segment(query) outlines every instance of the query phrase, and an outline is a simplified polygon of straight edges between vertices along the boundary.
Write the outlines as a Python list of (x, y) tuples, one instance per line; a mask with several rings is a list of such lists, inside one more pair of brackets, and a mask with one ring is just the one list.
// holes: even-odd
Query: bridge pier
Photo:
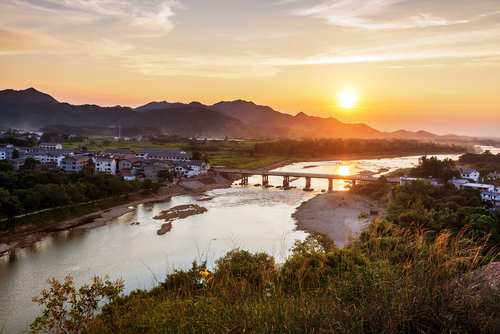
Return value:
[(242, 174), (241, 185), (248, 185), (248, 175), (246, 174)]
[(289, 176), (283, 176), (283, 187), (289, 187)]
[(355, 186), (356, 184), (356, 180), (352, 180), (352, 186)]
[(264, 186), (269, 184), (268, 177), (268, 175), (262, 175), (262, 185)]
[(328, 190), (329, 192), (333, 191), (333, 179), (329, 178), (331, 179), (328, 179)]
[(311, 177), (306, 177), (306, 183), (305, 188), (308, 189), (311, 187)]

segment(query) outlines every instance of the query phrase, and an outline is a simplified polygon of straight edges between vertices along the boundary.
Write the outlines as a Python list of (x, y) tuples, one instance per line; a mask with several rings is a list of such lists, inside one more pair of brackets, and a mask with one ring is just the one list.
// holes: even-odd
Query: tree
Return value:
[(19, 151), (16, 149), (15, 149), (12, 154), (12, 159), (16, 159), (19, 158)]
[(40, 161), (30, 157), (28, 159), (27, 157), (24, 163), (24, 169), (32, 171), (37, 167), (35, 166), (42, 163)]
[(153, 187), (153, 183), (151, 179), (146, 179), (142, 182), (141, 189), (146, 190), (151, 190)]
[(13, 171), (14, 169), (14, 167), (8, 160), (4, 159), (2, 160), (0, 160), (0, 172), (6, 172)]
[(89, 326), (97, 315), (100, 308), (99, 303), (106, 301), (115, 301), (124, 290), (124, 282), (121, 278), (112, 282), (107, 274), (103, 279), (95, 275), (92, 280), (92, 285), (83, 285), (77, 290), (72, 278), (69, 274), (62, 283), (55, 278), (47, 279), (51, 289), (42, 291), (40, 297), (33, 297), (32, 301), (42, 306), (46, 306), (42, 316), (36, 318), (34, 322), (30, 324), (31, 332), (36, 333), (42, 332), (49, 333), (81, 333)]
[(170, 184), (173, 180), (173, 175), (169, 170), (165, 169), (161, 170), (160, 170), (157, 175), (159, 182), (163, 182), (162, 183), (167, 180)]
[(193, 151), (195, 152), (192, 152), (192, 160), (202, 160), (202, 157), (201, 152), (197, 151)]
[(0, 187), (0, 212), (3, 212), (7, 217), (7, 222), (4, 228), (5, 231), (10, 225), (14, 225), (15, 220), (15, 216), (21, 213), (23, 209), (22, 205), (17, 196), (12, 195), (6, 190)]

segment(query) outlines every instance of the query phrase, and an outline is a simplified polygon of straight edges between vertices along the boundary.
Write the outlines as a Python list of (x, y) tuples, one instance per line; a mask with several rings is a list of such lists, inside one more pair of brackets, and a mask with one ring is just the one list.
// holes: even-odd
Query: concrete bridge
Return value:
[[(214, 171), (218, 172), (226, 178), (229, 174), (240, 174), (242, 178), (242, 185), (248, 185), (248, 177), (254, 175), (262, 175), (262, 185), (266, 186), (269, 182), (267, 177), (272, 176), (279, 176), (283, 177), (283, 187), (289, 187), (290, 178), (297, 178), (304, 177), (306, 180), (306, 185), (305, 189), (310, 189), (312, 178), (324, 179), (328, 179), (329, 183), (328, 187), (328, 191), (332, 191), (333, 187), (333, 180), (338, 179), (352, 181), (352, 185), (356, 185), (356, 181), (365, 181), (374, 182), (378, 180), (378, 178), (369, 176), (351, 175), (329, 174), (304, 173), (300, 172), (287, 172), (265, 171), (260, 171), (236, 169), (229, 169), (215, 168)], [(399, 178), (391, 178), (386, 180), (390, 183), (400, 183)]]

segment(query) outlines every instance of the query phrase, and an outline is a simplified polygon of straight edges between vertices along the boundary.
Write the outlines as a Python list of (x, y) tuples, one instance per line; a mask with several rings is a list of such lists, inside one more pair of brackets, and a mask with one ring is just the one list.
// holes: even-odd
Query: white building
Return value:
[(500, 192), (496, 191), (484, 191), (482, 192), (481, 193), (481, 199), (484, 201), (491, 201), (494, 207), (500, 207)]
[(477, 170), (473, 169), (463, 168), (459, 167), (461, 168), (456, 168), (454, 169), (460, 171), (461, 177), (467, 179), (471, 179), (477, 182), (480, 174)]
[(61, 162), (61, 169), (62, 169), (66, 172), (78, 172), (82, 170), (84, 168), (88, 166), (89, 161), (89, 157), (88, 156), (80, 155), (76, 155), (78, 156), (73, 156), (65, 157)]
[(62, 145), (59, 143), (51, 143), (43, 142), (45, 143), (40, 143), (39, 147), (41, 148), (50, 149), (62, 149)]
[(116, 175), (116, 168), (117, 164), (115, 158), (98, 157), (94, 159), (95, 167), (95, 171), (98, 172), (102, 172), (109, 173), (113, 175)]

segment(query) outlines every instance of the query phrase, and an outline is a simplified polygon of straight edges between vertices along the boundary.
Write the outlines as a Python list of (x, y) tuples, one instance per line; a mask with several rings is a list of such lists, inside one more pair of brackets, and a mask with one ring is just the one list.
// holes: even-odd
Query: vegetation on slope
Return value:
[[(101, 315), (95, 318), (85, 318), (85, 331), (89, 333), (221, 333), (315, 333), (330, 332), (353, 333), (441, 333), (447, 331), (493, 333), (500, 324), (500, 294), (488, 285), (478, 284), (469, 273), (495, 255), (486, 251), (485, 239), (469, 239), (464, 237), (466, 229), (457, 235), (445, 230), (433, 240), (428, 238), (426, 230), (416, 225), (405, 228), (383, 221), (375, 221), (360, 238), (341, 249), (334, 248), (330, 239), (321, 233), (310, 234), (304, 242), (296, 244), (293, 252), (283, 264), (277, 264), (272, 257), (264, 253), (253, 254), (236, 248), (218, 260), (210, 273), (205, 268), (205, 263), (194, 263), (189, 271), (175, 271), (151, 291), (137, 290), (126, 296), (116, 298), (102, 309)], [(39, 332), (35, 322), (32, 328), (34, 332)]]

